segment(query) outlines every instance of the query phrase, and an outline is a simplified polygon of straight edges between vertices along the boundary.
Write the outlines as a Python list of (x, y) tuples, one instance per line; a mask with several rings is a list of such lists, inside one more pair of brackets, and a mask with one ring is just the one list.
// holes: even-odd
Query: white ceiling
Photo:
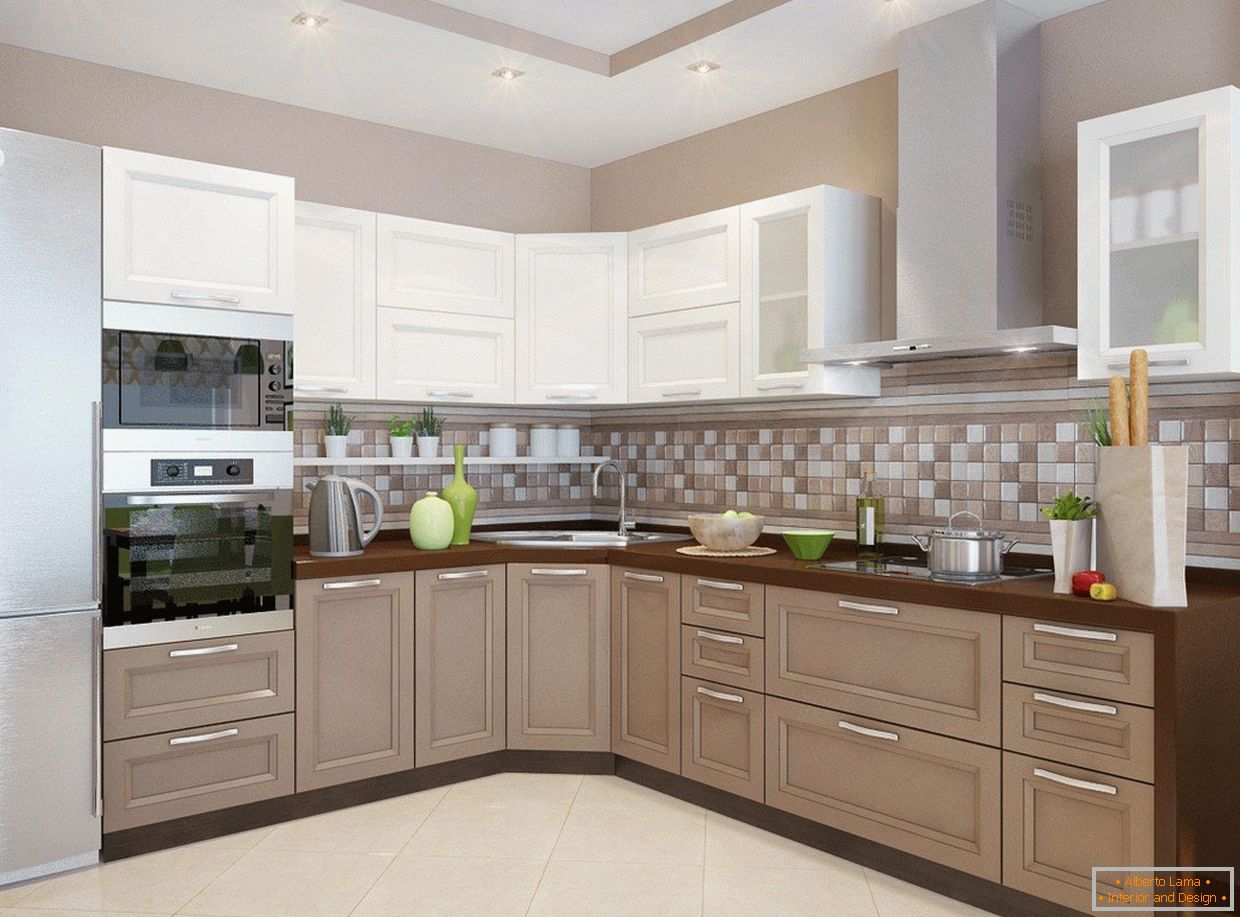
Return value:
[[(0, 42), (559, 161), (593, 167), (893, 69), (896, 65), (896, 36), (902, 29), (970, 5), (974, 0), (794, 0), (677, 51), (610, 78), (336, 0), (3, 0), (0, 4)], [(663, 30), (667, 7), (690, 14), (719, 4), (705, 0), (453, 0), (452, 6), (511, 19), (515, 24), (600, 50), (627, 45), (639, 19), (648, 35)], [(1089, 5), (1098, 0), (1018, 0), (1020, 5), (1046, 18)], [(314, 33), (294, 26), (288, 20), (303, 8), (329, 16), (329, 23)], [(686, 71), (686, 64), (704, 58), (719, 62), (721, 69), (705, 76)], [(522, 79), (504, 83), (489, 74), (502, 65), (525, 70)], [(572, 22), (570, 6), (582, 21)]]

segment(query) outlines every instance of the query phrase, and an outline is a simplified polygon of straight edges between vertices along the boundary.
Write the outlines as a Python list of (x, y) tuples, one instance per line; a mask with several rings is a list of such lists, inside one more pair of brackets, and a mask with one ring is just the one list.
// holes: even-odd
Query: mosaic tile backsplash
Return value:
[[(444, 455), (454, 442), (466, 442), (468, 455), (485, 455), (488, 423), (497, 419), (518, 424), (520, 455), (527, 451), (530, 422), (579, 422), (584, 453), (616, 457), (626, 470), (632, 514), (641, 522), (683, 522), (685, 512), (741, 508), (763, 513), (771, 526), (823, 525), (851, 537), (853, 504), (863, 470), (872, 466), (887, 501), (888, 536), (923, 530), (959, 510), (969, 510), (1028, 544), (1047, 545), (1050, 533), (1038, 509), (1066, 490), (1093, 493), (1095, 452), (1083, 420), (1090, 398), (1104, 399), (1104, 387), (1076, 380), (1073, 353), (935, 361), (884, 369), (882, 396), (872, 399), (600, 409), (587, 414), (523, 409), (445, 409)], [(1189, 552), (1196, 562), (1240, 567), (1240, 382), (1161, 382), (1151, 389), (1151, 442), (1183, 442), (1189, 446)], [(468, 468), (468, 477), (480, 494), (479, 520), (613, 517), (618, 491), (610, 475), (599, 499), (591, 499), (591, 468), (536, 465)], [(449, 481), (451, 468), (351, 467), (341, 471), (369, 482), (383, 494), (393, 525), (404, 522), (412, 501)], [(387, 455), (386, 422), (394, 406), (357, 406), (350, 454)], [(319, 455), (321, 410), (298, 410), (296, 421), (298, 455)], [(307, 501), (298, 482), (298, 522), (304, 524)], [(298, 468), (309, 480), (320, 469)]]

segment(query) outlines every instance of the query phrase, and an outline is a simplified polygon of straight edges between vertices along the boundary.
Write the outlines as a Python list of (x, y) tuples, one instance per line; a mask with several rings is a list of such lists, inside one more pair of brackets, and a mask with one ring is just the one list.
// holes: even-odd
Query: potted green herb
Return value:
[(439, 446), (444, 420), (437, 415), (432, 407), (425, 407), (422, 412), (418, 427), (417, 444), (419, 457), (433, 458), (439, 456)]
[(415, 422), (412, 418), (403, 419), (394, 414), (389, 421), (389, 440), (391, 448), (391, 453), (394, 458), (410, 458), (413, 453), (413, 438)]
[(340, 403), (336, 403), (329, 408), (329, 412), (323, 423), (323, 435), (325, 456), (329, 458), (343, 458), (347, 456), (347, 445), (348, 437), (354, 417), (345, 414)]
[(1050, 521), (1050, 525), (1055, 578), (1054, 592), (1066, 594), (1071, 593), (1071, 579), (1074, 572), (1092, 569), (1092, 550), (1095, 522), (1099, 505), (1088, 497), (1080, 497), (1072, 491), (1059, 496), (1051, 506), (1041, 509)]

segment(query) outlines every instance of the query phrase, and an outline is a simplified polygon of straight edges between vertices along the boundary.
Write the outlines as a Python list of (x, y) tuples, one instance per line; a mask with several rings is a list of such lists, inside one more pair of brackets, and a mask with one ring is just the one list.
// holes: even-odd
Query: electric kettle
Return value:
[[(380, 496), (373, 488), (358, 480), (336, 475), (321, 477), (312, 487), (309, 508), (309, 552), (312, 556), (341, 557), (361, 555), (364, 547), (378, 534), (383, 517), (383, 507)], [(373, 503), (375, 520), (372, 529), (363, 530), (361, 505), (359, 498), (362, 493), (369, 496)]]

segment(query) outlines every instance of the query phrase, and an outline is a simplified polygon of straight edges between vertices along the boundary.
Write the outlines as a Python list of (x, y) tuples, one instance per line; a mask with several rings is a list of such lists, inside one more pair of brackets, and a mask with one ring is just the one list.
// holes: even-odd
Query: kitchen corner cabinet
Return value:
[(629, 401), (663, 403), (689, 402), (699, 400), (736, 398), (740, 393), (739, 352), (739, 306), (733, 302), (678, 311), (645, 315), (630, 319), (628, 333), (629, 361)]
[(611, 571), (611, 682), (612, 752), (673, 773), (681, 772), (680, 635), (680, 575), (615, 567)]
[(376, 366), (375, 213), (304, 202), (296, 202), (296, 282), (298, 293), (295, 314), (295, 395), (321, 399), (373, 399), (376, 395)]
[(514, 305), (514, 236), (510, 233), (379, 213), (377, 220), (378, 301), (380, 306), (512, 319)]
[(739, 294), (739, 207), (730, 207), (633, 231), (628, 234), (629, 259), (628, 314), (632, 317), (738, 301)]
[(627, 254), (625, 233), (579, 233), (575, 234), (521, 235), (516, 237), (516, 400), (521, 404), (622, 403), (626, 400), (627, 380), (626, 366)]
[(741, 395), (752, 397), (810, 394), (878, 396), (879, 370), (873, 367), (834, 367), (802, 363), (800, 355), (804, 349), (874, 340), (880, 337), (880, 202), (876, 197), (823, 185), (744, 204), (740, 208), (740, 360)]
[(297, 658), (296, 767), (298, 792), (409, 769), (414, 766), (414, 573), (409, 572), (378, 576), (298, 581), (296, 591), (296, 654)]
[(509, 748), (551, 750), (606, 751), (610, 749), (608, 566), (604, 564), (508, 564), (507, 569), (507, 731)]
[(506, 740), (505, 663), (505, 574), (503, 566), (416, 572), (415, 589), (416, 648), (415, 653), (415, 759), (419, 767), (504, 749)]
[(1084, 379), (1102, 379), (1126, 371), (1130, 350), (1141, 347), (1149, 351), (1152, 376), (1199, 378), (1240, 373), (1240, 332), (1234, 307), (1240, 288), (1240, 88), (1225, 87), (1081, 122), (1078, 127), (1078, 376)]
[(292, 314), (294, 310), (294, 182), (292, 178), (114, 148), (103, 149), (103, 298), (113, 300)]

